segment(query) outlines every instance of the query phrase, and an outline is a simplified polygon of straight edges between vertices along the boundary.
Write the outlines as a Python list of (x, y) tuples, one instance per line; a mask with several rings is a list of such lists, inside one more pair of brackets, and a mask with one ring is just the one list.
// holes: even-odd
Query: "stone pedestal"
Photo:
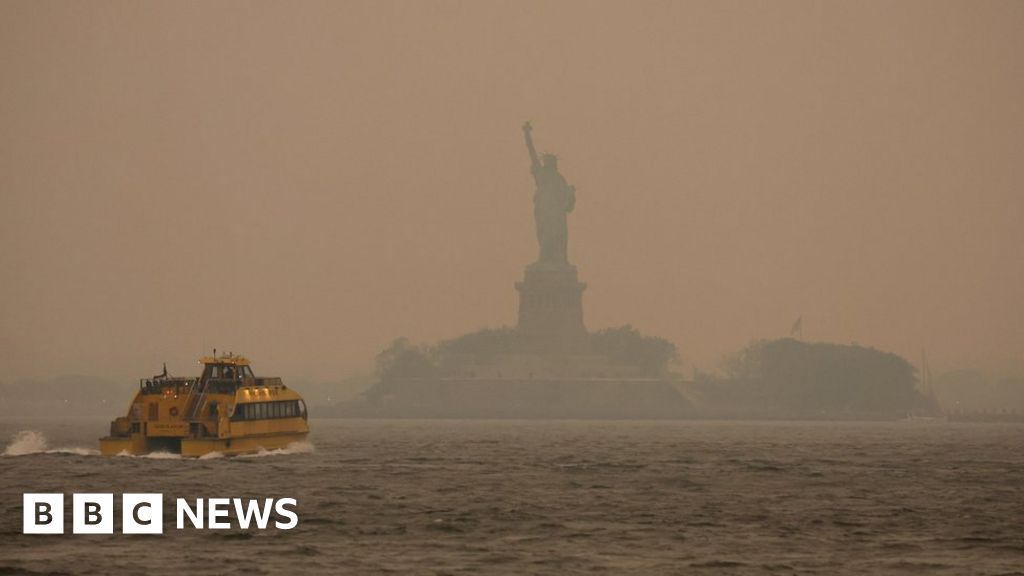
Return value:
[(578, 281), (576, 268), (568, 264), (555, 264), (534, 263), (526, 268), (524, 280), (515, 284), (519, 295), (519, 312), (517, 329), (527, 348), (538, 352), (569, 353), (584, 352), (588, 346), (587, 332), (583, 320), (582, 293), (587, 285)]

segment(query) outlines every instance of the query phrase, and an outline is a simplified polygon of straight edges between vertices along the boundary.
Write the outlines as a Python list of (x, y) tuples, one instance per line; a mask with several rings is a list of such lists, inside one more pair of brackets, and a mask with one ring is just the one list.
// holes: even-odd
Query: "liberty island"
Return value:
[(560, 171), (556, 154), (537, 154), (533, 139), (533, 127), (528, 121), (522, 127), (534, 183), (533, 212), (538, 251), (537, 259), (525, 267), (523, 279), (515, 284), (519, 299), (516, 326), (485, 329), (431, 345), (416, 345), (400, 338), (377, 357), (379, 381), (358, 400), (340, 405), (336, 415), (378, 417), (514, 418), (674, 418), (687, 416), (689, 404), (676, 388), (669, 367), (677, 355), (674, 345), (666, 340), (645, 336), (628, 326), (589, 332), (585, 325), (582, 297), (587, 285), (579, 281), (576, 267), (570, 262), (568, 217), (576, 206), (576, 190)]

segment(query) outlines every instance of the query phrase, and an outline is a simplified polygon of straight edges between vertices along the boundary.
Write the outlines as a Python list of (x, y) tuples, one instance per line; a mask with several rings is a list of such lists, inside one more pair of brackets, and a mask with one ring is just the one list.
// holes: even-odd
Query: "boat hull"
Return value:
[(156, 441), (153, 437), (148, 438), (140, 434), (133, 434), (128, 437), (109, 437), (101, 438), (100, 445), (101, 454), (105, 456), (132, 455), (136, 456), (162, 452), (180, 454), (185, 457), (199, 457), (213, 453), (228, 455), (238, 455), (286, 448), (292, 444), (306, 440), (308, 432), (283, 433), (225, 438), (210, 438), (194, 439), (186, 438)]
[(182, 440), (181, 452), (182, 456), (197, 457), (212, 453), (221, 453), (227, 455), (238, 455), (286, 448), (295, 443), (305, 441), (309, 432), (295, 432), (280, 434), (219, 439), (188, 439)]
[(151, 452), (148, 448), (146, 438), (140, 434), (134, 434), (129, 437), (105, 437), (100, 439), (100, 451), (103, 456), (115, 456), (124, 454), (131, 455), (141, 455)]

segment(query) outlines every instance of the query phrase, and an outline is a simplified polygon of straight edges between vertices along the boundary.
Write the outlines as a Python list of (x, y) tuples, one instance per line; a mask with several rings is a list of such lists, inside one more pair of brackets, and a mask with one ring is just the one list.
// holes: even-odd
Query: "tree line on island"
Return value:
[(905, 359), (895, 354), (853, 344), (846, 345), (823, 342), (806, 342), (790, 338), (756, 341), (725, 359), (721, 374), (696, 372), (690, 391), (706, 407), (709, 416), (735, 417), (844, 418), (903, 418), (909, 414), (934, 415), (941, 410), (933, 395), (919, 388), (919, 381), (915, 367)]
[[(441, 376), (451, 372), (452, 366), (468, 357), (477, 363), (488, 363), (503, 355), (515, 355), (523, 352), (523, 336), (513, 328), (502, 327), (483, 329), (432, 345), (416, 345), (404, 336), (396, 339), (376, 356), (376, 372), (381, 382), (404, 378), (427, 378)], [(658, 337), (644, 335), (629, 325), (594, 331), (589, 334), (590, 353), (606, 358), (614, 364), (633, 368), (642, 376), (671, 378), (676, 375), (671, 371), (680, 358), (676, 347), (671, 341)]]
[[(728, 357), (717, 372), (694, 371), (692, 378), (685, 378), (678, 372), (680, 356), (675, 344), (663, 338), (646, 335), (628, 325), (590, 332), (590, 353), (606, 358), (613, 364), (635, 368), (637, 374), (673, 383), (690, 405), (687, 416), (733, 418), (869, 418), (892, 419), (914, 414), (938, 414), (940, 408), (934, 396), (920, 387), (917, 371), (911, 363), (898, 355), (864, 346), (802, 341), (791, 338), (756, 341)], [(503, 355), (516, 355), (521, 349), (520, 335), (511, 327), (483, 329), (432, 345), (414, 344), (404, 337), (393, 340), (376, 358), (377, 384), (369, 390), (371, 395), (397, 392), (408, 379), (439, 379), (451, 374), (455, 360), (470, 357), (476, 362), (487, 363)]]

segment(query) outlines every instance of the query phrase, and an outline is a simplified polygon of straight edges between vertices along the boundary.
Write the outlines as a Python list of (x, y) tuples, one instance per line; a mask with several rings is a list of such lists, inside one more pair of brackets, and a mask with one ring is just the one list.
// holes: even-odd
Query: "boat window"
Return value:
[(236, 405), (232, 420), (253, 420), (276, 419), (298, 417), (305, 417), (305, 405), (297, 400), (245, 403)]
[(221, 365), (207, 365), (204, 372), (204, 378), (208, 380), (211, 379), (216, 379), (221, 377)]

